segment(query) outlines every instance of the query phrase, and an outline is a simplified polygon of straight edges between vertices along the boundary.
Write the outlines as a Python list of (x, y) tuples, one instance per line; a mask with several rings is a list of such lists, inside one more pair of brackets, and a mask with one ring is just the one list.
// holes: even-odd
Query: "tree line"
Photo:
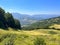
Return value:
[(9, 28), (7, 27), (10, 27), (16, 29), (21, 29), (21, 25), (19, 21), (19, 20), (13, 18), (12, 14), (8, 12), (6, 14), (5, 10), (0, 7), (0, 28), (7, 29)]

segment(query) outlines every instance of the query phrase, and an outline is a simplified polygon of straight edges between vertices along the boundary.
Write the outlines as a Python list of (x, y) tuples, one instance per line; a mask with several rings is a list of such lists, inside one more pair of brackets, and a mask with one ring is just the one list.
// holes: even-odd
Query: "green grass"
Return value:
[(15, 29), (9, 29), (9, 31), (6, 31), (2, 29), (0, 29), (0, 45), (60, 45), (60, 31), (59, 30), (47, 29), (41, 29), (37, 30), (25, 31), (27, 30), (23, 31), (25, 30), (17, 31), (12, 31)]

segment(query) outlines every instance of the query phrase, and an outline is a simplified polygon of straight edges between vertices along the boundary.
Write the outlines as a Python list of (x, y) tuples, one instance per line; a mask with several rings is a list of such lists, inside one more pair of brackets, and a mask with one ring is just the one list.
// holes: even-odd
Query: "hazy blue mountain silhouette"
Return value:
[(47, 14), (38, 14), (32, 15), (24, 14), (16, 13), (12, 13), (13, 17), (19, 20), (20, 20), (22, 26), (23, 25), (28, 25), (36, 22), (40, 20), (51, 18), (60, 16), (60, 15)]

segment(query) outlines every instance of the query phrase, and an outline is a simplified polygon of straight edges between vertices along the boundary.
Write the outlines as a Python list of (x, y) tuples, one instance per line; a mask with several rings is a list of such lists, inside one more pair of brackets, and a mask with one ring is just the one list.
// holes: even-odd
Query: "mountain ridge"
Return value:
[[(41, 20), (35, 23), (33, 23), (30, 25), (26, 27), (23, 27), (23, 29), (30, 29), (28, 30), (37, 29), (50, 29), (50, 27), (51, 25), (52, 27), (51, 28), (54, 28), (52, 29), (56, 28), (55, 25), (56, 27), (57, 25), (57, 30), (60, 25), (60, 16), (56, 17), (47, 19)], [(59, 27), (59, 29), (60, 29), (60, 28)]]
[(20, 20), (20, 22), (22, 26), (25, 25), (29, 25), (38, 21), (41, 20), (47, 19), (60, 16), (60, 15), (55, 15), (57, 14), (53, 15), (55, 14), (38, 14), (32, 15), (24, 14), (16, 13), (12, 13), (13, 17), (19, 20)]

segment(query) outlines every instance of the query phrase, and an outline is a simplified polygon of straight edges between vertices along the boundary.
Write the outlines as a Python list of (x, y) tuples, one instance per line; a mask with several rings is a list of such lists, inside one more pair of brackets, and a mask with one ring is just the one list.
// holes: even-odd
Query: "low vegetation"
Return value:
[(56, 29), (60, 30), (60, 24), (55, 24), (51, 26), (48, 28), (54, 29)]
[(16, 31), (13, 29), (9, 28), (9, 31), (8, 31), (1, 29), (0, 30), (0, 45), (60, 45), (60, 31), (58, 30), (48, 29), (44, 29), (34, 30), (28, 31), (20, 30)]

